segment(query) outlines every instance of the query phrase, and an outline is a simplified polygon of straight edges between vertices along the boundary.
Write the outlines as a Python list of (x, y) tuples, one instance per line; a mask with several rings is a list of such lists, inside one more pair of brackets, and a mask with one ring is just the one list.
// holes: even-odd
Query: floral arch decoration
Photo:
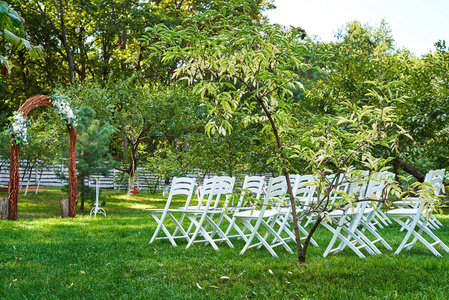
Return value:
[(43, 106), (52, 107), (58, 111), (60, 116), (65, 120), (68, 129), (69, 137), (69, 164), (68, 168), (69, 178), (69, 217), (76, 217), (76, 199), (77, 191), (76, 168), (76, 132), (74, 128), (76, 118), (72, 110), (66, 101), (64, 96), (56, 96), (38, 95), (28, 99), (10, 119), (11, 123), (10, 169), (9, 184), (9, 220), (17, 220), (17, 206), (19, 190), (19, 152), (20, 144), (26, 143), (27, 134), (26, 119), (29, 112), (36, 107)]

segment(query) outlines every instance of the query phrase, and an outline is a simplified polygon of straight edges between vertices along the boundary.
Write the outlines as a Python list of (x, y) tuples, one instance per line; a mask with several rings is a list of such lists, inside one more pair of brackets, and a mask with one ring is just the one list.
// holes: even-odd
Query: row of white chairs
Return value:
[[(287, 242), (295, 239), (292, 227), (292, 208), (287, 196), (287, 184), (284, 176), (272, 178), (264, 189), (265, 178), (257, 176), (246, 176), (240, 196), (236, 204), (231, 196), (236, 178), (222, 176), (203, 180), (203, 185), (198, 188), (198, 202), (193, 206), (191, 202), (195, 186), (195, 180), (190, 178), (173, 178), (165, 209), (147, 209), (158, 224), (150, 242), (152, 243), (157, 239), (167, 239), (176, 247), (175, 239), (186, 239), (188, 249), (195, 243), (209, 244), (218, 251), (217, 242), (224, 242), (230, 247), (234, 247), (231, 238), (244, 239), (245, 245), (240, 253), (244, 253), (250, 248), (264, 246), (273, 256), (277, 256), (274, 248), (281, 245), (288, 253), (293, 253)], [(341, 174), (338, 178), (330, 176), (326, 178), (327, 186), (334, 185), (332, 191), (326, 200), (316, 198), (319, 183), (312, 175), (291, 175), (292, 188), (296, 201), (295, 208), (299, 220), (298, 225), (302, 237), (306, 237), (308, 233), (305, 227), (319, 217), (324, 219), (320, 223), (334, 235), (324, 253), (324, 256), (341, 251), (348, 246), (360, 257), (365, 257), (361, 250), (365, 249), (369, 254), (381, 254), (375, 243), (381, 243), (388, 251), (393, 249), (379, 234), (378, 229), (391, 224), (389, 216), (407, 230), (407, 235), (400, 247), (395, 251), (396, 255), (406, 246), (408, 250), (419, 240), (435, 254), (440, 254), (432, 247), (439, 243), (445, 251), (449, 251), (445, 245), (431, 231), (438, 220), (432, 216), (431, 224), (423, 214), (424, 207), (402, 208), (403, 210), (393, 210), (386, 213), (381, 210), (381, 202), (363, 201), (365, 199), (380, 199), (385, 187), (384, 179), (391, 174), (381, 174), (367, 182)], [(244, 206), (245, 196), (252, 194), (254, 198), (260, 199), (265, 188), (265, 194), (258, 208)], [(176, 195), (186, 195), (184, 207), (171, 208), (172, 197)], [(343, 194), (356, 196), (359, 201), (354, 205), (344, 205)], [(165, 225), (165, 219), (172, 219), (176, 229), (171, 233)], [(327, 210), (322, 205), (337, 206), (323, 218), (322, 212)], [(429, 244), (422, 236), (423, 231), (435, 241)], [(411, 234), (415, 237), (412, 243), (405, 243)], [(366, 177), (368, 173), (360, 172), (359, 179)], [(311, 238), (312, 245), (319, 245)], [(440, 172), (435, 172), (435, 176), (441, 176)], [(158, 236), (162, 230), (165, 236)], [(419, 220), (414, 220), (418, 214)], [(306, 222), (302, 227), (301, 221)], [(410, 221), (401, 221), (405, 218)], [(435, 179), (432, 186), (436, 185)], [(320, 194), (325, 193), (325, 188)], [(425, 201), (414, 201), (420, 203)]]
[[(265, 188), (265, 178), (258, 176), (246, 176), (238, 201), (230, 206), (235, 178), (224, 176), (219, 176), (203, 180), (203, 184), (199, 189), (197, 205), (190, 205), (196, 180), (189, 178), (174, 178), (166, 204), (165, 209), (147, 209), (158, 224), (150, 243), (152, 243), (157, 239), (169, 239), (172, 245), (177, 246), (175, 239), (186, 239), (188, 249), (195, 243), (203, 243), (210, 244), (214, 249), (218, 250), (217, 242), (224, 242), (231, 247), (235, 247), (230, 239), (235, 237), (245, 241), (245, 245), (241, 251), (241, 255), (250, 248), (264, 246), (273, 256), (277, 256), (274, 248), (282, 245), (288, 252), (293, 253), (287, 243), (288, 240), (294, 238), (293, 233), (286, 227), (286, 223), (278, 220), (282, 211), (283, 220), (288, 220), (288, 206), (282, 207), (287, 190), (286, 178), (282, 176), (270, 179), (268, 184)], [(174, 195), (186, 195), (186, 201), (184, 207), (172, 208), (171, 203)], [(253, 202), (253, 206), (246, 207), (242, 205), (249, 194), (259, 200), (264, 191), (263, 201), (261, 203)], [(164, 223), (167, 217), (172, 220), (176, 227), (173, 233), (168, 230)], [(282, 236), (284, 230), (288, 232), (288, 239)], [(158, 236), (161, 230), (166, 236)], [(184, 225), (186, 218), (190, 223)], [(302, 233), (307, 234), (304, 228)]]
[[(398, 254), (401, 250), (405, 248), (409, 250), (419, 241), (423, 244), (436, 256), (441, 256), (439, 252), (434, 248), (438, 244), (444, 251), (449, 252), (449, 248), (436, 236), (433, 230), (439, 229), (443, 224), (432, 215), (432, 203), (421, 198), (413, 197), (405, 199), (404, 201), (397, 201), (392, 203), (400, 208), (387, 211), (387, 215), (393, 219), (402, 226), (402, 230), (406, 230), (407, 232), (405, 237), (394, 254)], [(445, 173), (444, 169), (432, 170), (427, 173), (425, 180), (431, 187), (435, 195), (438, 196), (442, 187)], [(424, 237), (424, 233), (427, 235), (428, 239)]]

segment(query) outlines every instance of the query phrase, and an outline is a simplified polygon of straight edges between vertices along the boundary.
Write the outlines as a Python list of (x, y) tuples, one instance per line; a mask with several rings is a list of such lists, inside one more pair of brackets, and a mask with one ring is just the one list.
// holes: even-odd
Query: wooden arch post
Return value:
[[(12, 136), (10, 158), (9, 194), (9, 213), (8, 220), (17, 220), (17, 207), (19, 191), (19, 183), (20, 179), (19, 174), (19, 153), (20, 145), (14, 142), (14, 136)], [(76, 167), (76, 140), (77, 138), (75, 129), (68, 125), (67, 125), (69, 136), (69, 164), (68, 168), (69, 174), (69, 216), (73, 218), (76, 216), (76, 200), (77, 190)], [(37, 95), (26, 100), (26, 102), (17, 110), (22, 113), (23, 117), (26, 117), (31, 110), (39, 106), (44, 106), (51, 107), (54, 105), (49, 101), (51, 97), (44, 95)]]

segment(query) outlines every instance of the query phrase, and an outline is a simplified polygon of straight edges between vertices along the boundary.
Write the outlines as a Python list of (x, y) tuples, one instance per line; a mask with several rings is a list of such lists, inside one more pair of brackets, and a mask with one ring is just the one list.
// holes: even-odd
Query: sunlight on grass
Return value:
[[(449, 292), (449, 286), (441, 283), (449, 281), (449, 253), (437, 259), (424, 247), (419, 244), (409, 251), (396, 255), (381, 246), (382, 254), (361, 259), (348, 249), (324, 259), (322, 255), (331, 237), (328, 231), (319, 226), (315, 237), (320, 246), (309, 248), (307, 263), (297, 265), (295, 256), (282, 249), (276, 250), (280, 257), (276, 259), (263, 249), (251, 249), (243, 255), (239, 255), (244, 242), (233, 240), (234, 250), (221, 243), (219, 251), (198, 243), (185, 250), (186, 241), (178, 241), (178, 247), (174, 247), (166, 240), (148, 244), (156, 225), (144, 208), (161, 207), (165, 204), (165, 197), (143, 193), (131, 197), (108, 190), (103, 190), (99, 201), (106, 201), (107, 217), (90, 218), (88, 212), (78, 213), (75, 219), (60, 219), (59, 199), (65, 195), (58, 189), (54, 188), (47, 192), (24, 198), (19, 198), (19, 221), (0, 221), (0, 231), (2, 235), (0, 246), (0, 295), (15, 299), (32, 298), (92, 298), (207, 299), (358, 299), (362, 298), (435, 299), (446, 299)], [(397, 225), (378, 231), (396, 249), (405, 235)], [(443, 215), (436, 215), (446, 225), (438, 231), (438, 236), (445, 241), (449, 240), (449, 214), (445, 210)], [(174, 230), (173, 222), (167, 222), (168, 230)], [(290, 248), (295, 249), (294, 243), (290, 242)]]

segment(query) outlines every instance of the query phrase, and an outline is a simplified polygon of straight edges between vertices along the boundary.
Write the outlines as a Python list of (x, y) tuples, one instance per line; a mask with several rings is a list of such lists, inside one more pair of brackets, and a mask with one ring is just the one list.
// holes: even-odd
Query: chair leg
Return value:
[[(395, 254), (399, 254), (403, 248), (410, 250), (412, 246), (416, 243), (417, 240), (421, 241), (435, 256), (441, 256), (439, 252), (425, 239), (421, 236), (422, 231), (426, 231), (427, 234), (430, 233), (432, 234), (430, 236), (438, 241), (440, 241), (434, 234), (430, 232), (430, 230), (426, 228), (426, 224), (422, 223), (420, 227), (421, 233), (416, 231), (415, 229), (418, 224), (419, 218), (415, 218), (409, 225), (404, 222), (399, 217), (393, 219), (397, 222), (406, 229), (407, 229), (407, 233), (397, 250), (396, 250)], [(408, 241), (413, 234), (414, 238), (411, 243), (407, 244)]]
[(165, 220), (165, 216), (161, 216), (161, 218), (159, 218), (155, 215), (152, 215), (153, 217), (156, 221), (158, 225), (149, 243), (150, 244), (154, 242), (156, 240), (159, 233), (161, 229), (165, 234), (167, 238), (168, 238), (172, 245), (176, 247), (177, 245), (167, 228), (163, 225), (163, 221)]
[(150, 243), (150, 244), (154, 242), (158, 235), (162, 226), (163, 226), (161, 219), (154, 215), (151, 216), (156, 220), (156, 221), (158, 225), (149, 243)]
[(433, 245), (439, 245), (447, 252), (449, 252), (449, 248), (433, 233), (430, 229), (426, 227), (426, 224), (419, 221), (417, 225), (418, 226), (420, 227), (419, 234), (420, 236), (422, 232), (426, 233), (428, 236), (434, 240), (434, 243), (430, 244), (433, 248)]
[(194, 216), (187, 215), (187, 216), (191, 221), (191, 225), (195, 226), (196, 228), (188, 244), (187, 243), (186, 249), (192, 246), (199, 234), (201, 234), (205, 239), (205, 240), (209, 242), (214, 249), (214, 250), (218, 250), (217, 246), (212, 240), (208, 234), (204, 229), (202, 226), (206, 217), (206, 214), (203, 214), (200, 219), (200, 221), (197, 220), (199, 216), (192, 215)]
[[(181, 237), (186, 239), (189, 243), (190, 239), (189, 234), (187, 230), (186, 232), (182, 226), (182, 220), (181, 218), (179, 222), (172, 214), (169, 214), (170, 217), (175, 224), (176, 226), (176, 228), (173, 234), (172, 233), (173, 238), (177, 238)], [(175, 232), (177, 231), (180, 231), (182, 235), (183, 236), (176, 236)]]
[[(248, 240), (244, 232), (246, 228), (244, 226), (243, 231), (236, 223), (236, 218), (232, 217), (229, 222), (229, 224), (225, 232), (225, 235), (228, 237), (237, 237), (239, 240), (240, 238), (242, 239), (246, 242)], [(238, 235), (236, 236), (229, 236), (231, 231), (233, 228), (237, 231)]]
[(362, 226), (363, 226), (365, 230), (367, 230), (375, 237), (375, 241), (373, 243), (379, 242), (380, 241), (384, 246), (387, 250), (393, 250), (391, 246), (385, 241), (385, 239), (380, 236), (378, 232), (373, 229), (370, 225), (362, 221)]
[(214, 236), (217, 235), (221, 238), (217, 240), (225, 241), (228, 245), (229, 247), (234, 248), (233, 244), (231, 242), (227, 236), (222, 230), (219, 226), (218, 224), (213, 221), (212, 217), (206, 216), (206, 220), (207, 222), (213, 229), (212, 233), (208, 235), (210, 236), (212, 240), (214, 240)]
[(365, 258), (365, 255), (352, 243), (344, 236), (341, 233), (343, 226), (337, 226), (337, 228), (335, 228), (326, 223), (322, 223), (323, 226), (333, 233), (333, 236), (330, 242), (323, 255), (323, 257), (326, 257), (329, 253), (334, 252), (338, 249), (340, 248), (338, 247), (332, 250), (332, 248), (337, 240), (338, 239), (340, 239), (341, 243), (343, 243), (353, 250), (353, 252), (357, 254), (360, 258)]

